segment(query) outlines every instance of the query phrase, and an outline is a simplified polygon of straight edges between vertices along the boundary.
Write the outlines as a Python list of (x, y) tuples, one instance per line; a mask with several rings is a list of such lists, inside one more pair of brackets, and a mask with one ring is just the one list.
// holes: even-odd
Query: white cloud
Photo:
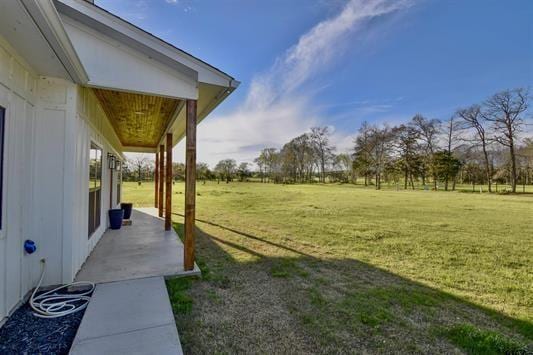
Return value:
[[(312, 102), (313, 90), (304, 86), (314, 77), (330, 69), (335, 60), (342, 52), (350, 35), (363, 32), (365, 23), (369, 20), (407, 7), (411, 1), (401, 0), (349, 0), (337, 15), (319, 23), (300, 37), (297, 43), (276, 59), (274, 64), (265, 72), (255, 77), (252, 81), (245, 102), (232, 113), (221, 116), (210, 117), (198, 127), (198, 160), (214, 165), (219, 159), (232, 158), (242, 161), (251, 161), (261, 148), (268, 146), (279, 147), (290, 139), (306, 131), (312, 126), (324, 123)], [(339, 132), (334, 133), (340, 150), (349, 146), (352, 138)], [(180, 160), (184, 153), (183, 142), (176, 148), (176, 159)], [(386, 107), (377, 107), (382, 110)]]
[(191, 2), (190, 0), (165, 0), (166, 3), (174, 5), (178, 5), (181, 6), (182, 10), (185, 12), (190, 12), (194, 10), (194, 6), (187, 4)]

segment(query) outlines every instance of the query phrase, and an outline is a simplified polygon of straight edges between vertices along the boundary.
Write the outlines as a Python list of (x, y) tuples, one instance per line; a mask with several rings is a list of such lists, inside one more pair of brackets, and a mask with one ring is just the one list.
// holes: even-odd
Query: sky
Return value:
[[(349, 151), (360, 124), (365, 121), (378, 124), (405, 122), (417, 113), (433, 118), (447, 119), (459, 108), (480, 102), (498, 91), (520, 87), (533, 87), (533, 1), (523, 0), (95, 0), (98, 5), (228, 73), (241, 82), (240, 87), (198, 126), (198, 161), (214, 165), (221, 159), (233, 158), (240, 162), (252, 162), (262, 148), (269, 147), (281, 148), (284, 143), (316, 126), (329, 126), (333, 133), (331, 140), (339, 152)], [(184, 161), (184, 141), (174, 148), (174, 161)]]

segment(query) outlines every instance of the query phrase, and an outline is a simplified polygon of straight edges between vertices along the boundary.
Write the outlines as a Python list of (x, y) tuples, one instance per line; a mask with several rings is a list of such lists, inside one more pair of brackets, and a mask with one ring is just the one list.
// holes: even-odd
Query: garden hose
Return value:
[[(37, 286), (31, 295), (29, 303), (34, 312), (33, 313), (35, 316), (43, 318), (55, 318), (65, 316), (85, 309), (87, 306), (91, 298), (90, 294), (95, 290), (95, 283), (82, 281), (60, 286), (36, 296), (43, 280), (46, 268), (45, 260), (43, 258), (42, 263), (43, 265), (41, 275)], [(79, 287), (88, 286), (89, 289), (80, 293), (70, 294), (61, 294), (57, 291), (74, 286)]]

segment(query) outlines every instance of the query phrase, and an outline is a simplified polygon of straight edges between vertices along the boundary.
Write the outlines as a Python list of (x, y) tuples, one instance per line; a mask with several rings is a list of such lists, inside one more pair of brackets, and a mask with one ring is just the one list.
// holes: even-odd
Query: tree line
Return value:
[[(528, 110), (530, 97), (527, 89), (520, 88), (496, 93), (481, 103), (458, 109), (449, 119), (443, 120), (416, 114), (407, 122), (396, 125), (363, 123), (356, 134), (350, 151), (338, 153), (332, 141), (332, 130), (328, 127), (313, 127), (310, 131), (292, 139), (280, 148), (265, 147), (254, 161), (256, 168), (252, 171), (252, 164), (245, 162), (239, 164), (233, 159), (220, 160), (212, 170), (206, 163), (197, 163), (197, 179), (202, 180), (216, 180), (228, 183), (234, 180), (245, 181), (252, 179), (265, 183), (292, 183), (335, 182), (371, 185), (380, 190), (383, 183), (393, 184), (404, 189), (415, 189), (415, 184), (434, 189), (455, 190), (456, 184), (487, 185), (489, 192), (494, 191), (493, 183), (510, 184), (512, 192), (516, 192), (518, 184), (533, 184), (533, 137), (521, 137), (533, 128)], [(138, 181), (153, 179), (154, 161), (144, 157), (138, 157), (127, 162), (123, 172), (123, 180)], [(173, 163), (174, 180), (184, 180), (185, 166), (181, 163)]]
[[(226, 159), (220, 161), (212, 171), (207, 163), (200, 162), (196, 164), (197, 180), (201, 181), (214, 180), (230, 182), (236, 179), (240, 181), (245, 181), (253, 176), (250, 164), (245, 162), (238, 165), (234, 159)], [(140, 184), (145, 181), (153, 181), (155, 178), (155, 161), (147, 155), (140, 155), (126, 161), (121, 172), (123, 181), (137, 182)], [(185, 181), (185, 163), (173, 162), (172, 166), (173, 176), (173, 180), (178, 181)]]
[(527, 89), (520, 88), (496, 93), (482, 103), (459, 109), (447, 120), (434, 119), (417, 114), (408, 122), (394, 126), (363, 123), (359, 129), (353, 143), (353, 149), (349, 152), (337, 154), (331, 140), (331, 133), (329, 127), (316, 127), (286, 143), (281, 149), (265, 148), (255, 160), (261, 182), (289, 183), (324, 182), (328, 181), (357, 183), (360, 178), (365, 185), (373, 185), (379, 190), (384, 182), (402, 185), (404, 189), (415, 189), (415, 181), (437, 190), (442, 183), (444, 190), (455, 189), (456, 183), (486, 184), (491, 192), (494, 182), (508, 183), (514, 193), (518, 183), (531, 184), (533, 169), (533, 137), (520, 139), (522, 133), (531, 128), (531, 120), (527, 120), (529, 97)]

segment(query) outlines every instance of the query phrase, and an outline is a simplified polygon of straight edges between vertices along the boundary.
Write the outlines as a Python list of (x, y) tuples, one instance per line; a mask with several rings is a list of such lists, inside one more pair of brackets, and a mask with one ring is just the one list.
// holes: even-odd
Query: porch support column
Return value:
[(163, 217), (163, 210), (164, 206), (163, 204), (164, 182), (163, 184), (164, 178), (164, 145), (160, 145), (159, 158), (159, 182), (158, 201), (159, 217)]
[(172, 133), (167, 133), (166, 138), (166, 182), (165, 211), (165, 230), (170, 231), (172, 226), (171, 219), (172, 190), (172, 178), (173, 180), (172, 165)]
[(154, 179), (155, 183), (154, 198), (154, 207), (157, 208), (158, 208), (158, 202), (159, 188), (158, 183), (159, 185), (159, 155), (157, 151), (155, 154), (155, 160)]
[(186, 166), (185, 189), (185, 220), (184, 231), (185, 235), (184, 242), (184, 270), (193, 270), (195, 258), (195, 240), (194, 236), (195, 220), (196, 175), (196, 132), (197, 110), (197, 100), (187, 100), (186, 105)]

